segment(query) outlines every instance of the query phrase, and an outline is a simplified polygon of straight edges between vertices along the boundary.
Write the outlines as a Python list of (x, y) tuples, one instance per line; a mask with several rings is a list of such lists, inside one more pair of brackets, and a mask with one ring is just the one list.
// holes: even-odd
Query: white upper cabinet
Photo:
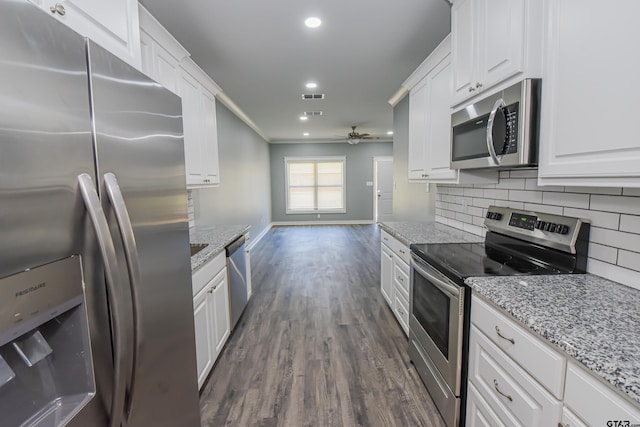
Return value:
[(615, 1), (615, 8), (606, 2), (578, 0), (557, 0), (548, 3), (545, 14), (547, 25), (545, 32), (544, 78), (542, 87), (539, 180), (541, 185), (640, 187), (640, 144), (638, 134), (631, 124), (636, 122), (640, 92), (640, 86), (633, 84), (638, 78), (640, 57), (637, 53), (640, 34), (637, 18), (640, 13), (640, 3), (636, 0)]
[(106, 1), (84, 0), (66, 0), (57, 2), (52, 0), (31, 0), (36, 4), (57, 19), (80, 34), (89, 38), (123, 60), (137, 68), (140, 68), (140, 38), (137, 0), (114, 0)]
[(168, 89), (179, 95), (182, 99), (183, 125), (187, 187), (194, 188), (218, 185), (220, 181), (216, 108), (216, 96), (220, 90), (216, 83), (191, 59), (189, 54), (175, 39), (144, 7), (140, 6), (140, 21), (142, 69), (145, 73)]
[(220, 183), (216, 112), (215, 95), (219, 90), (215, 84), (190, 58), (186, 58), (180, 65), (181, 72), (178, 90), (182, 98), (186, 172), (188, 187), (195, 187), (216, 185)]
[(408, 157), (408, 176), (409, 180), (426, 180), (427, 158), (427, 147), (426, 136), (427, 132), (426, 123), (428, 89), (426, 78), (410, 90), (409, 107), (409, 134)]
[(143, 7), (139, 5), (140, 33), (142, 71), (168, 89), (175, 93), (178, 93), (178, 83), (181, 75), (179, 63), (190, 55), (157, 20)]
[(449, 105), (456, 105), (503, 82), (526, 78), (541, 78), (542, 1), (538, 0), (455, 0), (451, 10), (452, 26), (453, 101)]
[(470, 183), (496, 183), (499, 175), (494, 171), (459, 171), (450, 169), (451, 149), (451, 111), (450, 107), (452, 92), (451, 40), (448, 36), (404, 83), (410, 87), (409, 98), (409, 155), (408, 160), (410, 180), (437, 183), (451, 183), (455, 184)]

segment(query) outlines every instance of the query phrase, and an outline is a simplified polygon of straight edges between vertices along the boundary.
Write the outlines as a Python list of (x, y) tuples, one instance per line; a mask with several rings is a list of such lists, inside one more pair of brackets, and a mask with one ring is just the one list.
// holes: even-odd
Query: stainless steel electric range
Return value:
[(447, 425), (451, 427), (464, 426), (466, 393), (469, 323), (471, 289), (463, 283), (467, 277), (489, 276), (585, 273), (590, 225), (588, 221), (576, 218), (490, 206), (485, 219), (487, 231), (485, 243), (411, 244), (412, 257), (411, 268), (409, 352), (411, 359)]

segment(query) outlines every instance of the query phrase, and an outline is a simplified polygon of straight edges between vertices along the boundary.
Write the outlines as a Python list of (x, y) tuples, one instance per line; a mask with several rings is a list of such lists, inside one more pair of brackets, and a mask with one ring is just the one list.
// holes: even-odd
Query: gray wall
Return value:
[(251, 235), (255, 237), (267, 227), (271, 221), (270, 217), (271, 207), (269, 158), (268, 143), (264, 140), (221, 103), (216, 102), (220, 171), (221, 183), (219, 187), (193, 190), (192, 195), (194, 202), (196, 227), (211, 225), (248, 224), (252, 226)]
[(394, 167), (393, 218), (397, 221), (430, 221), (435, 219), (435, 186), (432, 186), (432, 193), (427, 193), (427, 184), (408, 183), (408, 152), (409, 130), (409, 97), (408, 95), (394, 107), (393, 114), (394, 141), (393, 146)]
[[(366, 181), (373, 181), (373, 156), (391, 156), (393, 151), (391, 142), (374, 142), (368, 141), (355, 145), (351, 145), (344, 143), (313, 143), (291, 144), (270, 144), (271, 181), (272, 207), (272, 222), (290, 222), (307, 221), (312, 222), (335, 221), (373, 221), (373, 186), (366, 186)], [(346, 213), (322, 214), (319, 220), (316, 214), (300, 214), (290, 215), (286, 214), (284, 157), (295, 157), (298, 156), (346, 156)]]

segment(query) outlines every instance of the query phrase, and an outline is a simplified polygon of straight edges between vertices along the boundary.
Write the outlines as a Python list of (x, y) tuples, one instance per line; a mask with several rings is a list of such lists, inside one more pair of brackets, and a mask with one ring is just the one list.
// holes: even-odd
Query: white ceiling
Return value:
[[(346, 135), (352, 125), (358, 125), (358, 131), (390, 139), (386, 134), (392, 127), (392, 108), (387, 102), (399, 88), (401, 84), (450, 31), (450, 3), (445, 0), (188, 0), (142, 0), (141, 2), (190, 53), (195, 62), (216, 81), (223, 91), (257, 126), (271, 142), (288, 142), (330, 140)], [(305, 82), (312, 80), (320, 85), (313, 91), (327, 94), (324, 100), (304, 101), (300, 94), (311, 91), (304, 87)], [(318, 29), (307, 29), (302, 21), (309, 16), (321, 17), (323, 23)], [(322, 110), (325, 114), (302, 123), (299, 118), (303, 111)]]

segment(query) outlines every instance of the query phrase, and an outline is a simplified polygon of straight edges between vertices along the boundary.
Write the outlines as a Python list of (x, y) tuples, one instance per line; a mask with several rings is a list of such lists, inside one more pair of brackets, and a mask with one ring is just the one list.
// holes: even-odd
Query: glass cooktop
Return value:
[(447, 243), (443, 244), (411, 244), (411, 250), (423, 260), (447, 275), (460, 279), (479, 276), (530, 275), (537, 274), (559, 274), (564, 272), (553, 267), (531, 259), (515, 256), (507, 252), (487, 246), (483, 243)]

